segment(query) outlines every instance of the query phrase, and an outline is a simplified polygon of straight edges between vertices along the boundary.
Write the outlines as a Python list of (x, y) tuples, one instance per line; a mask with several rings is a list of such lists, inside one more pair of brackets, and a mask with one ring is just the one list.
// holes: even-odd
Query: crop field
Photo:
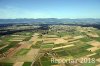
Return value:
[(41, 60), (40, 58), (42, 66), (46, 66), (57, 65), (57, 63), (51, 63), (50, 59), (51, 58), (47, 56), (45, 57), (45, 56), (41, 58)]
[(13, 66), (13, 63), (0, 63), (0, 66)]
[(29, 51), (31, 49), (22, 49), (16, 53), (16, 56), (26, 55)]
[[(52, 24), (49, 29), (50, 30), (38, 30), (27, 32), (28, 31), (17, 32), (10, 35), (5, 35), (0, 37), (0, 66), (32, 66), (30, 65), (37, 66), (99, 66), (100, 62), (100, 30), (98, 29), (91, 28), (91, 32), (89, 27), (80, 27), (80, 28), (76, 26), (58, 26), (56, 25), (52, 27)], [(78, 60), (77, 63), (68, 63), (69, 62), (68, 59), (74, 60), (76, 59), (79, 59), (84, 58), (90, 58), (93, 62), (95, 57), (95, 63), (90, 62), (90, 63), (85, 62), (81, 63), (80, 61), (82, 60)], [(51, 62), (52, 58), (59, 59), (67, 59), (67, 63), (65, 63), (61, 62), (56, 60), (55, 62)]]
[(23, 62), (25, 63), (21, 66), (31, 66), (31, 62)]
[(54, 44), (43, 44), (45, 45), (41, 45), (41, 48), (53, 48)]

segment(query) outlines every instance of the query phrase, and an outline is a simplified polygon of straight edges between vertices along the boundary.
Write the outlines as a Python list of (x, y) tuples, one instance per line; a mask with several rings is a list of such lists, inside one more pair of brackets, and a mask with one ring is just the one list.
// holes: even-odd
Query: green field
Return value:
[(40, 47), (42, 43), (42, 41), (37, 41), (36, 44), (31, 46), (33, 48), (40, 48)]
[(86, 37), (79, 39), (84, 42), (88, 42), (93, 40), (89, 37)]
[(33, 62), (23, 62), (25, 63), (21, 66), (31, 66), (31, 63)]
[(44, 56), (40, 59), (41, 61), (42, 66), (47, 66), (56, 65), (58, 63), (51, 63), (51, 58), (47, 56)]
[(2, 53), (3, 53), (10, 49), (11, 48), (16, 47), (16, 45), (20, 42), (11, 42), (8, 46), (0, 50)]
[(13, 66), (13, 63), (0, 63), (0, 66)]
[(54, 46), (54, 44), (45, 44), (40, 46), (42, 47), (40, 48), (53, 48)]
[(30, 49), (22, 49), (16, 53), (15, 56), (21, 56), (27, 54)]
[(82, 64), (82, 66), (96, 66), (96, 64), (94, 63), (86, 63)]

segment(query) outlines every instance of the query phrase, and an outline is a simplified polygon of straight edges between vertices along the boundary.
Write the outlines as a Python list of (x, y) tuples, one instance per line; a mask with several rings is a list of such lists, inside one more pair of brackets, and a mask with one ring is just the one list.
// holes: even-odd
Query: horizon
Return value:
[(24, 19), (24, 18), (31, 19), (47, 18), (56, 18), (61, 19), (65, 18), (70, 19), (76, 19), (89, 18), (93, 18), (100, 19), (100, 12), (99, 14), (100, 10), (100, 3), (99, 5), (100, 0), (23, 0), (25, 1), (17, 0), (0, 0), (0, 19), (21, 19), (19, 18)]
[(0, 18), (1, 19), (100, 19), (100, 18)]

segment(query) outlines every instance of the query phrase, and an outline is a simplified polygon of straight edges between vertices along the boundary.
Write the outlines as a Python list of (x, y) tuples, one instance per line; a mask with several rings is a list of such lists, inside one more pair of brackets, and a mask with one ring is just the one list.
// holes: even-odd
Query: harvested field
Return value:
[(87, 55), (87, 57), (89, 57), (97, 54), (95, 53)]
[(38, 55), (39, 49), (31, 49), (27, 54), (27, 56), (31, 56), (31, 55), (35, 56), (37, 53)]
[(33, 45), (31, 44), (21, 44), (20, 48), (21, 47), (27, 49), (28, 49)]
[(40, 34), (38, 33), (34, 33), (33, 36), (38, 36)]
[(99, 37), (99, 35), (90, 33), (86, 34), (91, 37)]
[(91, 41), (90, 44), (91, 45), (95, 47), (98, 47), (99, 48), (100, 46), (100, 42), (95, 41)]
[(20, 44), (32, 44), (34, 42), (32, 41), (24, 41), (22, 42), (18, 43)]
[(43, 41), (43, 43), (53, 43), (58, 39), (56, 38), (44, 38)]
[(57, 38), (59, 36), (55, 35), (45, 35), (42, 37), (49, 38)]
[(64, 38), (59, 38), (53, 43), (55, 44), (66, 43), (68, 41), (63, 39)]
[(23, 63), (25, 62), (17, 62), (12, 66), (23, 66)]
[(54, 41), (58, 39), (59, 38), (43, 38), (44, 41)]
[(73, 39), (72, 36), (68, 35), (68, 36), (61, 37), (66, 40), (71, 39)]
[(20, 42), (19, 45), (20, 43), (21, 47), (28, 49), (31, 47), (33, 42)]
[(72, 44), (70, 45), (69, 45), (58, 47), (53, 48), (52, 50), (60, 49), (63, 48), (75, 46), (76, 45)]
[(100, 58), (99, 58), (97, 59), (95, 60), (99, 62), (100, 62)]
[(93, 47), (86, 50), (93, 52), (99, 49), (100, 49), (100, 48), (94, 47)]
[(83, 36), (75, 36), (74, 39), (79, 39), (85, 37)]
[(95, 66), (100, 66), (100, 64), (99, 64)]

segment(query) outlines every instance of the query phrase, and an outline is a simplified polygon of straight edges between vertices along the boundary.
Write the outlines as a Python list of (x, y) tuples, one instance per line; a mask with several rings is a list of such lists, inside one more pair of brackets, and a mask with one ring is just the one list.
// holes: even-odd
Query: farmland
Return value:
[[(99, 60), (100, 58), (100, 30), (96, 28), (90, 27), (75, 26), (63, 25), (50, 25), (49, 24), (48, 29), (44, 29), (36, 28), (34, 30), (26, 31), (16, 32), (12, 34), (5, 35), (1, 35), (0, 38), (0, 66), (34, 66), (99, 66), (100, 62)], [(61, 62), (57, 61), (55, 62), (51, 62), (52, 57), (53, 58), (58, 59), (63, 59), (67, 60), (69, 59), (74, 60), (84, 58), (90, 59), (90, 63), (88, 62), (82, 63), (82, 60), (77, 60), (77, 63), (67, 63), (70, 61), (66, 61), (66, 63)], [(96, 62), (93, 62), (94, 61)]]

